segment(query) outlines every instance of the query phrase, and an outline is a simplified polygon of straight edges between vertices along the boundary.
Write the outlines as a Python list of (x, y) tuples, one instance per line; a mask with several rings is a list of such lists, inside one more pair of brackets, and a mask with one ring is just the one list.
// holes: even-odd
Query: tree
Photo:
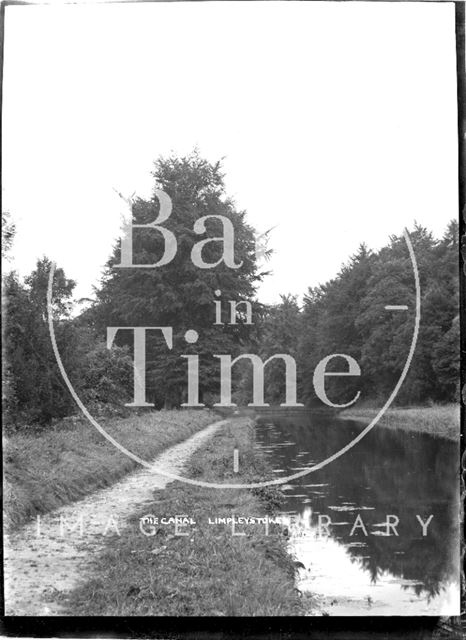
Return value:
[(450, 328), (438, 341), (433, 350), (433, 368), (438, 386), (438, 396), (444, 400), (458, 401), (460, 396), (460, 379), (459, 375), (460, 365), (460, 324), (458, 315), (454, 319)]
[[(317, 400), (314, 392), (312, 380), (315, 366), (325, 357), (332, 354), (345, 353), (359, 362), (363, 346), (364, 338), (357, 323), (361, 310), (362, 301), (368, 290), (368, 284), (374, 268), (375, 256), (363, 243), (357, 251), (341, 269), (336, 278), (325, 284), (310, 290), (304, 298), (303, 321), (303, 332), (300, 340), (299, 353), (300, 368), (303, 372), (303, 397), (308, 404), (315, 404)], [(363, 379), (333, 378), (326, 381), (327, 396), (335, 403), (342, 404), (351, 400), (364, 382), (364, 374)], [(329, 363), (329, 370), (342, 365), (336, 358)]]
[[(350, 400), (357, 389), (361, 391), (361, 399), (375, 399), (379, 402), (386, 400), (398, 381), (406, 361), (414, 331), (415, 283), (411, 261), (404, 237), (393, 235), (387, 245), (374, 254), (363, 245), (333, 280), (310, 290), (304, 299), (302, 334), (299, 349), (305, 400), (312, 405), (315, 400), (312, 387), (313, 368), (321, 358), (333, 353), (345, 353), (352, 356), (360, 364), (361, 376), (354, 379), (331, 378), (325, 382), (329, 397), (339, 404)], [(430, 232), (417, 223), (410, 234), (419, 271), (421, 298), (421, 321), (418, 339), (408, 375), (397, 397), (399, 403), (441, 402), (454, 400), (457, 392), (459, 371), (457, 352), (459, 339), (458, 306), (458, 224), (451, 221), (441, 241), (436, 240)], [(394, 312), (386, 309), (386, 305), (408, 305), (408, 312)]]
[(2, 249), (1, 251), (2, 259), (8, 259), (8, 254), (10, 250), (13, 243), (16, 232), (16, 227), (14, 223), (11, 219), (11, 216), (9, 212), (2, 212)]
[[(10, 366), (7, 359), (3, 357), (2, 366), (2, 392), (3, 414), (6, 420), (9, 420), (14, 410), (16, 402), (14, 387), (14, 382)], [(1, 252), (2, 262), (9, 259), (9, 254), (15, 235), (16, 229), (9, 212), (2, 212), (2, 243)], [(2, 274), (2, 309), (3, 317), (5, 319), (7, 302), (6, 291), (7, 284), (11, 277), (11, 272), (7, 274)], [(2, 336), (3, 344), (5, 344), (5, 321), (2, 324)]]
[[(296, 295), (280, 295), (281, 303), (267, 306), (261, 315), (256, 328), (255, 341), (247, 348), (252, 349), (251, 353), (257, 353), (261, 358), (263, 362), (276, 354), (288, 354), (297, 360), (299, 340), (301, 333), (301, 314)], [(286, 392), (286, 371), (284, 361), (278, 358), (268, 363), (264, 371), (264, 401), (269, 404), (280, 404), (285, 402)], [(239, 405), (246, 405), (253, 402), (253, 370), (252, 363), (246, 359), (237, 364), (240, 373), (235, 401)], [(297, 395), (299, 395), (299, 386), (297, 386)]]
[[(97, 300), (93, 310), (96, 323), (102, 335), (108, 326), (160, 326), (173, 328), (173, 349), (169, 350), (161, 337), (149, 333), (147, 341), (147, 399), (159, 406), (177, 406), (184, 401), (187, 382), (186, 361), (179, 355), (191, 353), (199, 355), (199, 376), (200, 398), (217, 394), (219, 385), (219, 365), (213, 354), (227, 353), (234, 356), (250, 338), (254, 328), (239, 319), (236, 324), (230, 324), (230, 301), (251, 301), (253, 316), (261, 311), (261, 305), (254, 299), (256, 286), (265, 275), (258, 270), (256, 263), (254, 230), (247, 224), (245, 212), (238, 211), (226, 195), (220, 163), (211, 164), (194, 152), (186, 157), (159, 158), (154, 171), (155, 185), (154, 194), (150, 201), (136, 200), (131, 211), (135, 224), (146, 224), (154, 220), (160, 211), (155, 189), (161, 189), (170, 196), (173, 207), (171, 216), (163, 225), (177, 237), (177, 254), (170, 263), (158, 268), (116, 268), (122, 258), (120, 246), (115, 247), (96, 295)], [(201, 239), (221, 237), (224, 229), (220, 220), (212, 218), (206, 222), (206, 232), (200, 236), (192, 229), (200, 216), (223, 216), (232, 222), (234, 230), (234, 251), (236, 264), (243, 263), (239, 268), (230, 268), (222, 262), (214, 268), (200, 269), (191, 261), (191, 250)], [(164, 243), (160, 233), (144, 229), (133, 229), (133, 262), (137, 264), (152, 263), (163, 255)], [(206, 262), (215, 263), (222, 255), (221, 243), (209, 242), (204, 248), (202, 256)], [(187, 344), (184, 335), (189, 328), (195, 330), (199, 336), (197, 344)], [(129, 332), (119, 332), (117, 345), (131, 345), (132, 339)], [(221, 325), (215, 323), (215, 301), (221, 304)]]
[[(7, 318), (5, 329), (5, 355), (8, 363), (12, 387), (14, 391), (14, 415), (28, 421), (45, 423), (54, 417), (60, 417), (68, 414), (73, 403), (59, 372), (52, 349), (47, 323), (46, 306), (46, 295), (48, 276), (51, 264), (46, 257), (37, 262), (36, 268), (22, 284), (15, 273), (9, 274), (5, 281), (4, 288), (6, 302)], [(76, 344), (75, 336), (69, 321), (69, 303), (75, 283), (67, 279), (62, 269), (57, 269), (55, 273), (52, 304), (55, 315), (57, 344), (67, 371), (73, 371), (74, 367)]]

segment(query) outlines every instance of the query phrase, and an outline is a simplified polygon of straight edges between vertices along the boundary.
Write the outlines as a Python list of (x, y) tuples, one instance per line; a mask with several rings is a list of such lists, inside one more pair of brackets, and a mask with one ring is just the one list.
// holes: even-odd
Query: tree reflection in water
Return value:
[[(413, 589), (416, 595), (426, 594), (430, 597), (438, 595), (443, 585), (458, 578), (459, 554), (459, 509), (458, 482), (459, 444), (425, 434), (385, 429), (377, 425), (365, 438), (346, 454), (322, 469), (295, 480), (284, 489), (287, 498), (284, 510), (302, 515), (306, 507), (311, 507), (314, 519), (320, 514), (328, 515), (336, 525), (330, 527), (330, 534), (346, 547), (348, 553), (369, 572), (374, 583), (387, 571), (399, 579), (402, 589)], [(363, 427), (359, 423), (328, 418), (318, 415), (305, 414), (291, 417), (269, 416), (259, 419), (256, 440), (269, 457), (272, 469), (283, 469), (275, 477), (289, 475), (295, 470), (325, 459), (351, 441)], [(383, 527), (373, 526), (385, 522), (388, 513), (399, 517), (398, 536), (373, 535), (377, 531), (384, 531)], [(365, 536), (360, 527), (350, 536), (352, 524), (359, 513), (369, 534)], [(416, 514), (425, 522), (432, 513), (432, 518), (425, 538)]]

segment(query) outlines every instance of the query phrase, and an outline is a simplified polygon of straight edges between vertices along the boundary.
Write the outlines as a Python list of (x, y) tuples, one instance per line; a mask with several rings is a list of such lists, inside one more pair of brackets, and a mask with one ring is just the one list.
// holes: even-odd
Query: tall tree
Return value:
[[(163, 226), (175, 234), (178, 252), (169, 264), (154, 268), (118, 268), (121, 258), (121, 247), (116, 246), (107, 264), (94, 309), (97, 324), (103, 333), (108, 326), (161, 326), (173, 328), (173, 349), (169, 350), (161, 337), (149, 333), (147, 341), (147, 399), (157, 405), (176, 406), (186, 399), (187, 363), (180, 354), (199, 354), (199, 377), (200, 397), (216, 395), (219, 385), (219, 364), (212, 354), (237, 354), (250, 337), (253, 328), (241, 318), (234, 324), (230, 324), (230, 301), (251, 301), (253, 317), (262, 309), (254, 299), (256, 286), (264, 276), (256, 264), (254, 229), (247, 224), (245, 211), (238, 211), (226, 194), (220, 163), (211, 164), (194, 152), (186, 157), (159, 158), (154, 171), (155, 184), (154, 195), (148, 202), (140, 199), (134, 202), (132, 213), (134, 224), (146, 224), (155, 220), (160, 210), (155, 189), (161, 189), (170, 196), (173, 207), (171, 215)], [(192, 262), (191, 253), (194, 245), (208, 238), (217, 238), (223, 235), (223, 224), (218, 218), (209, 218), (205, 224), (205, 232), (200, 235), (194, 232), (195, 221), (204, 216), (224, 216), (233, 224), (235, 264), (242, 264), (237, 268), (231, 268), (222, 261), (213, 268), (201, 269)], [(163, 255), (164, 241), (160, 232), (146, 229), (133, 229), (133, 263), (138, 264), (153, 263)], [(215, 263), (222, 257), (222, 243), (213, 241), (204, 246), (202, 257), (206, 262)], [(129, 332), (119, 332), (117, 345), (132, 345), (132, 339)], [(187, 344), (184, 335), (191, 328), (200, 335), (196, 344)], [(216, 302), (221, 305), (221, 324), (216, 324)]]

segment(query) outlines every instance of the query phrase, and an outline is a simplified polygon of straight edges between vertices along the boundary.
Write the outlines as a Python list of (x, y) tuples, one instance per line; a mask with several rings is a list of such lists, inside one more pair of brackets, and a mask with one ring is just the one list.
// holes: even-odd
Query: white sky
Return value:
[(63, 266), (68, 276), (78, 280), (77, 297), (89, 295), (118, 233), (123, 205), (112, 189), (147, 197), (152, 189), (151, 167), (158, 154), (189, 153), (195, 145), (211, 162), (225, 156), (226, 188), (259, 231), (278, 225), (272, 236), (274, 273), (260, 289), (263, 301), (277, 301), (279, 293), (304, 293), (308, 286), (330, 279), (363, 240), (375, 249), (416, 219), (440, 235), (451, 218), (457, 218), (457, 142), (454, 7), (452, 3), (271, 2), (203, 2), (49, 6), (10, 6), (6, 7), (4, 84), (3, 207), (10, 210), (17, 226), (13, 265), (22, 275), (31, 271), (38, 256), (45, 254)]

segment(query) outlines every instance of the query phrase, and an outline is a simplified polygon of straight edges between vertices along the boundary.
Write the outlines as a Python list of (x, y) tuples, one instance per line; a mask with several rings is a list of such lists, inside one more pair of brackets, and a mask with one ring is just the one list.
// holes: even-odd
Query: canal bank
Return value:
[[(272, 487), (249, 489), (208, 488), (190, 485), (176, 481), (153, 493), (153, 499), (143, 505), (136, 505), (126, 528), (108, 537), (105, 550), (95, 558), (92, 577), (87, 577), (78, 588), (67, 594), (66, 611), (69, 615), (170, 616), (290, 616), (301, 615), (312, 608), (310, 596), (301, 597), (295, 586), (296, 564), (287, 551), (287, 542), (282, 525), (274, 521), (283, 499), (281, 489)], [(248, 417), (230, 418), (191, 459), (183, 470), (183, 475), (194, 480), (219, 483), (256, 483), (265, 480), (270, 474), (263, 453), (255, 447), (255, 423)], [(234, 469), (234, 450), (239, 451), (238, 471)]]
[[(423, 406), (397, 407), (388, 409), (381, 417), (378, 425), (383, 428), (423, 433), (427, 433), (434, 437), (445, 438), (458, 442), (460, 435), (460, 405), (458, 404)], [(345, 420), (355, 420), (367, 424), (377, 416), (379, 409), (373, 408), (357, 408), (353, 407), (339, 413), (338, 417)]]

